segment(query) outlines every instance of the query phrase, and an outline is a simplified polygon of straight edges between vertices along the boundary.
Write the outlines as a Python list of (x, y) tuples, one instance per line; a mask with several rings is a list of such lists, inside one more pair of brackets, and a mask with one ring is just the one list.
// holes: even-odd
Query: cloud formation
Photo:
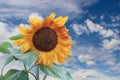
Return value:
[[(57, 15), (69, 15), (71, 19), (72, 18), (73, 18), (77, 16), (79, 14), (84, 13), (84, 11), (82, 9), (83, 7), (88, 6), (97, 2), (99, 0), (81, 0), (77, 1), (73, 0), (59, 0), (61, 1), (55, 0), (33, 0), (35, 1), (31, 0), (16, 0), (18, 1), (14, 0), (10, 0), (4, 1), (6, 0), (1, 0), (0, 3), (0, 19), (4, 21), (6, 19), (14, 18), (19, 19), (23, 19), (27, 17), (29, 17), (27, 16), (34, 12), (36, 12), (42, 15), (43, 16), (49, 15), (52, 11), (53, 12), (57, 13)], [(75, 14), (76, 16), (74, 16)]]

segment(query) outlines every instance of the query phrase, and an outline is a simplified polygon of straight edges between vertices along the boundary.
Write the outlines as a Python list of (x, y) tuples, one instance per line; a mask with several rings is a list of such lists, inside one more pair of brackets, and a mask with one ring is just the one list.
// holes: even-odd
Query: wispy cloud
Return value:
[[(73, 47), (72, 51), (74, 54), (74, 56), (77, 56), (79, 61), (82, 63), (86, 64), (86, 66), (90, 67), (88, 66), (92, 66), (95, 67), (99, 69), (100, 65), (101, 67), (105, 67), (103, 69), (104, 71), (109, 72), (114, 71), (115, 73), (119, 73), (120, 70), (118, 65), (117, 67), (115, 66), (120, 64), (117, 62), (117, 58), (116, 57), (112, 52), (108, 51), (103, 48), (90, 46), (80, 46), (76, 44), (77, 45)], [(105, 68), (105, 70), (104, 69)]]
[(78, 24), (74, 24), (74, 23), (70, 25), (74, 31), (77, 35), (83, 35), (81, 34), (85, 33), (89, 34), (89, 32), (86, 26)]
[(0, 22), (0, 44), (1, 42), (10, 41), (9, 38), (9, 37), (14, 35), (20, 33), (17, 28), (15, 28), (10, 31), (7, 30), (7, 27), (9, 27), (9, 24), (2, 22)]
[(85, 21), (88, 28), (89, 28), (90, 32), (98, 32), (101, 36), (105, 38), (108, 37), (116, 37), (118, 35), (116, 33), (111, 30), (107, 30), (102, 26), (98, 24), (93, 23), (93, 22), (88, 19)]
[[(0, 3), (0, 10), (1, 14), (0, 12), (1, 17), (0, 15), (1, 20), (4, 20), (6, 17), (6, 19), (11, 18), (23, 19), (29, 16), (26, 15), (29, 15), (34, 12), (40, 13), (41, 15), (45, 16), (51, 13), (52, 12), (58, 13), (56, 14), (59, 15), (69, 15), (70, 17), (71, 18), (76, 17), (79, 13), (80, 14), (85, 12), (82, 10), (83, 7), (88, 6), (92, 4), (93, 4), (99, 0), (83, 0), (85, 1), (81, 0), (77, 1), (73, 0), (59, 0), (61, 1), (55, 0), (57, 1), (51, 0), (41, 0), (43, 1), (36, 0), (32, 1), (34, 0), (25, 0), (27, 1), (21, 0), (6, 0), (8, 1), (1, 0)], [(74, 16), (75, 14), (76, 16)]]
[(73, 75), (75, 80), (119, 80), (120, 76), (109, 76), (101, 72), (96, 70), (94, 70), (90, 69), (92, 70), (88, 69), (90, 70), (85, 69), (81, 69), (79, 70), (74, 72)]
[(101, 42), (103, 42), (103, 46), (105, 49), (112, 50), (120, 50), (120, 40), (118, 39), (112, 39), (110, 40), (106, 39)]

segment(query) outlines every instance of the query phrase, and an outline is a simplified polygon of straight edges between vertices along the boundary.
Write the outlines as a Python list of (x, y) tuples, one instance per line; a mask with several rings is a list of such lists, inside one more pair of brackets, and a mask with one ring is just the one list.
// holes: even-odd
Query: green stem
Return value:
[(3, 71), (5, 66), (3, 66), (1, 70), (1, 76), (3, 76)]
[(24, 64), (23, 64), (26, 72), (28, 72), (27, 69), (26, 65)]
[(47, 75), (46, 73), (43, 79), (44, 80), (46, 79)]
[(36, 74), (37, 80), (41, 80), (39, 78), (39, 63), (36, 67)]
[(35, 65), (32, 66), (32, 67), (28, 69), (28, 72), (30, 72), (30, 71)]
[(36, 79), (34, 80), (37, 80), (37, 78), (32, 72), (28, 72), (32, 75), (34, 75), (32, 76)]

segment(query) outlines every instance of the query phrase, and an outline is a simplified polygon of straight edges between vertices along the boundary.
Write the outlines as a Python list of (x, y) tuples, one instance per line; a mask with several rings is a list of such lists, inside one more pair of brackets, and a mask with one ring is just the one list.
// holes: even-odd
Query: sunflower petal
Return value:
[(22, 48), (22, 52), (27, 52), (30, 48), (30, 47), (29, 43), (25, 43)]
[(65, 62), (64, 58), (60, 57), (58, 57), (58, 59), (60, 63), (64, 63)]
[(57, 46), (55, 53), (56, 52), (59, 58), (60, 57), (66, 58), (68, 55), (67, 56), (66, 51), (61, 50), (60, 47), (61, 46)]
[(64, 18), (61, 16), (55, 19), (55, 24), (60, 24), (58, 25), (63, 26), (66, 22), (68, 20), (68, 16), (64, 17)]
[(54, 62), (57, 64), (58, 64), (58, 56), (54, 51), (52, 54)]
[(54, 20), (54, 18), (56, 14), (55, 13), (51, 13), (49, 17), (51, 20)]
[(19, 26), (18, 28), (21, 33), (24, 34), (26, 33), (26, 28), (22, 26)]
[(53, 20), (48, 17), (44, 20), (44, 21), (42, 25), (44, 27), (51, 27), (52, 24), (53, 26), (54, 21), (55, 20)]
[(38, 18), (29, 18), (31, 28), (32, 27), (33, 28), (37, 28), (41, 27), (42, 23), (42, 21)]
[(22, 39), (18, 39), (20, 40), (16, 40), (15, 39), (14, 44), (18, 46), (21, 46), (26, 42)]

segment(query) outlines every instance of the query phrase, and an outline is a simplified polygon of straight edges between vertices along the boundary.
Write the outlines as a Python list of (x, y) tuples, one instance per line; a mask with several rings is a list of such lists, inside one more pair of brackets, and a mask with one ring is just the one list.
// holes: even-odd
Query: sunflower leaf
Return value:
[(42, 71), (51, 76), (58, 78), (62, 80), (73, 80), (72, 75), (71, 77), (70, 73), (66, 72), (64, 69), (59, 66), (55, 64), (54, 63), (51, 67), (45, 66), (41, 64), (40, 63), (40, 67), (41, 71)]
[(31, 51), (29, 51), (25, 53), (21, 52), (21, 51), (14, 48), (9, 48), (11, 54), (21, 61), (25, 64), (28, 66), (26, 67), (31, 67), (36, 60), (38, 58), (39, 54)]
[(10, 50), (9, 52), (8, 48), (13, 46), (8, 42), (3, 42), (0, 46), (0, 52), (5, 53), (10, 53)]
[(4, 77), (5, 79), (6, 80), (29, 80), (28, 73), (25, 71), (24, 70), (20, 71), (15, 69), (12, 69), (10, 70), (6, 73)]
[(0, 80), (7, 80), (2, 76), (0, 76)]
[(12, 40), (15, 40), (22, 39), (23, 36), (20, 34), (13, 36), (8, 39)]
[(8, 57), (4, 65), (5, 66), (14, 60), (14, 56), (9, 56), (11, 57)]

